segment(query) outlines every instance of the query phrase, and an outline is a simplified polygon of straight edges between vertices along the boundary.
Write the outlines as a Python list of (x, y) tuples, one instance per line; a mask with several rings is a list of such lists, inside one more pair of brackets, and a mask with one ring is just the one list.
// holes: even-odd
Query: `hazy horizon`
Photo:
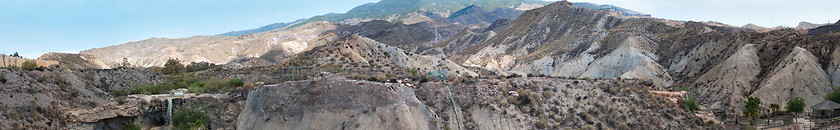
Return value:
[[(329, 13), (343, 13), (357, 6), (379, 0), (305, 0), (301, 1), (289, 0), (271, 1), (267, 0), (247, 1), (198, 1), (194, 0), (168, 1), (163, 0), (141, 1), (68, 0), (70, 1), (36, 0), (19, 1), (0, 0), (0, 21), (5, 21), (0, 26), (1, 31), (0, 43), (4, 46), (0, 53), (5, 54), (16, 52), (27, 58), (35, 58), (47, 52), (62, 52), (77, 53), (81, 50), (111, 46), (155, 37), (164, 38), (182, 38), (200, 35), (214, 35), (232, 31), (251, 29), (274, 23), (282, 23)], [(832, 13), (840, 10), (840, 3), (827, 0), (795, 1), (767, 1), (749, 0), (745, 1), (701, 0), (676, 1), (660, 0), (624, 0), (620, 1), (604, 0), (571, 0), (575, 2), (590, 2), (598, 4), (610, 4), (644, 13), (650, 14), (654, 17), (674, 20), (715, 21), (735, 26), (740, 26), (750, 23), (766, 27), (785, 26), (794, 27), (801, 21), (816, 23), (835, 23), (840, 16)]]

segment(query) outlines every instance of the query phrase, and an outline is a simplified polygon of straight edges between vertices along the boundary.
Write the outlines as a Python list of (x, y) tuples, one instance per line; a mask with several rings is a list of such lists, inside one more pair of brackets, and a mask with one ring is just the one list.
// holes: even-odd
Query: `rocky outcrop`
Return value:
[(265, 86), (249, 92), (246, 107), (239, 116), (237, 129), (434, 129), (439, 128), (432, 121), (435, 117), (435, 113), (417, 99), (412, 88), (398, 84), (351, 80), (339, 75), (325, 74), (312, 80), (286, 82), (281, 84)]

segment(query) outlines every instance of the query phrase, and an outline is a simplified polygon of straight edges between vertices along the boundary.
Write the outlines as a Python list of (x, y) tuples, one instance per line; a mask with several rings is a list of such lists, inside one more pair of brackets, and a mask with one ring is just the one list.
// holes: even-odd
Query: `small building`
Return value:
[(813, 111), (812, 115), (813, 117), (822, 118), (831, 118), (835, 117), (840, 116), (840, 104), (837, 103), (832, 101), (826, 100), (810, 107)]

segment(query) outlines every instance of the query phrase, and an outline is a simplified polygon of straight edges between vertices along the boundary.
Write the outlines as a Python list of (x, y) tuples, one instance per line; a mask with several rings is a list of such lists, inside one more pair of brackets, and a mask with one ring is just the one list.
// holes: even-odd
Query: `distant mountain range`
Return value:
[(263, 26), (258, 28), (245, 30), (237, 31), (233, 31), (221, 34), (218, 34), (218, 36), (239, 36), (253, 33), (257, 33), (269, 31), (280, 28), (283, 28), (298, 22), (305, 20), (306, 19), (300, 19), (295, 21), (286, 23), (276, 23)]
[(582, 7), (587, 8), (593, 10), (608, 10), (608, 9), (622, 12), (622, 15), (627, 16), (638, 16), (649, 17), (652, 15), (648, 14), (639, 12), (624, 8), (613, 5), (609, 5), (607, 4), (601, 5), (592, 3), (584, 2), (571, 2), (573, 3), (573, 7)]
[[(324, 21), (343, 24), (355, 24), (361, 22), (375, 20), (385, 20), (391, 22), (401, 22), (407, 24), (411, 24), (430, 20), (434, 18), (443, 18), (462, 15), (467, 12), (478, 12), (478, 9), (496, 14), (497, 18), (489, 18), (488, 15), (479, 16), (481, 21), (458, 21), (458, 17), (449, 19), (459, 22), (463, 22), (469, 24), (486, 24), (502, 18), (509, 19), (516, 18), (522, 11), (537, 8), (552, 3), (548, 1), (536, 0), (483, 0), (479, 1), (469, 0), (453, 0), (442, 2), (431, 0), (383, 0), (376, 3), (370, 3), (358, 6), (345, 13), (333, 13), (316, 16), (306, 19), (302, 19), (286, 23), (277, 23), (268, 25), (258, 28), (238, 31), (234, 31), (216, 35), (219, 36), (238, 36), (250, 33), (256, 33), (269, 31), (290, 26), (297, 26), (316, 21)], [(594, 10), (610, 10), (619, 11), (626, 16), (636, 16), (649, 17), (651, 14), (642, 13), (628, 9), (612, 5), (602, 5), (585, 2), (572, 2), (574, 7), (582, 7)], [(462, 10), (467, 11), (459, 13)]]

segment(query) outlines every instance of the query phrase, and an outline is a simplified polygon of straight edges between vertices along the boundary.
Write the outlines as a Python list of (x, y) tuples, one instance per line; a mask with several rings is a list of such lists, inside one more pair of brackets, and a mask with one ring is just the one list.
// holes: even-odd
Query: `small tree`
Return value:
[(826, 95), (825, 99), (831, 101), (835, 102), (840, 103), (840, 87), (839, 87), (837, 88), (836, 88), (831, 92)]
[(691, 111), (697, 110), (698, 109), (698, 105), (696, 103), (696, 98), (692, 97), (689, 97), (684, 100), (683, 101), (683, 106), (687, 108)]
[(9, 56), (14, 57), (22, 58), (22, 56), (20, 56), (18, 52), (15, 52), (13, 53)]
[(123, 58), (123, 59), (120, 65), (122, 68), (130, 68), (131, 64), (129, 63), (127, 58)]
[(804, 111), (805, 103), (804, 99), (800, 97), (798, 97), (793, 99), (792, 99), (787, 102), (787, 111), (790, 112), (796, 113), (800, 113)]
[(754, 119), (757, 118), (761, 111), (759, 107), (759, 106), (761, 103), (760, 99), (755, 97), (748, 96), (746, 101), (745, 102), (745, 109), (743, 112), (744, 115), (751, 118), (751, 124), (755, 123), (754, 122)]
[(774, 103), (775, 104), (770, 104), (769, 110), (771, 110), (771, 113), (775, 113), (779, 110), (780, 106), (779, 105)]
[(163, 70), (162, 68), (162, 73), (166, 75), (174, 74), (178, 74), (184, 72), (185, 70), (185, 66), (182, 64), (176, 59), (169, 59), (164, 66)]

